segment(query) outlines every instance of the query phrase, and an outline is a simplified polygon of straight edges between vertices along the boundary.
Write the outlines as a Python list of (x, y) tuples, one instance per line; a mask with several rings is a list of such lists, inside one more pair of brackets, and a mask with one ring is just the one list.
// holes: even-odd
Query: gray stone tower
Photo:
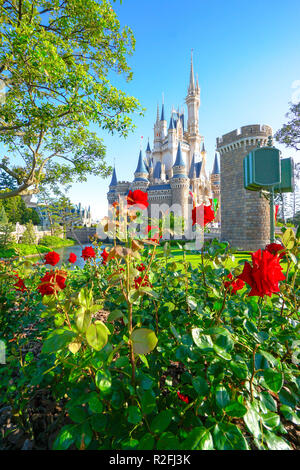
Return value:
[(224, 135), (220, 138), (217, 138), (217, 149), (220, 154), (221, 178), (221, 239), (229, 242), (231, 246), (237, 248), (245, 250), (257, 250), (264, 247), (269, 241), (270, 232), (269, 203), (264, 196), (257, 192), (245, 190), (243, 182), (243, 158), (252, 150), (260, 146), (267, 146), (268, 136), (272, 135), (272, 129), (267, 125), (256, 125), (245, 126)]

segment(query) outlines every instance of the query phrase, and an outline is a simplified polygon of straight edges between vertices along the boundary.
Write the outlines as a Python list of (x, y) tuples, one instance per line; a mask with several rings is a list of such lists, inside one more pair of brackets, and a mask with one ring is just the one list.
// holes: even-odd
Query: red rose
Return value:
[(146, 233), (148, 237), (152, 242), (159, 243), (160, 238), (162, 238), (162, 236), (159, 232), (159, 228), (158, 226), (154, 226), (148, 225), (146, 229)]
[[(282, 245), (277, 243), (271, 243), (267, 245), (266, 246), (265, 250), (269, 251), (271, 254), (275, 255), (280, 251), (285, 249), (286, 248)], [(279, 259), (283, 258), (285, 254), (285, 251), (283, 251), (278, 255)]]
[(104, 248), (103, 252), (101, 254), (102, 260), (102, 264), (105, 265), (106, 265), (108, 256), (109, 256), (109, 252), (106, 251), (106, 248)]
[(137, 266), (137, 270), (141, 272), (145, 271), (146, 268), (144, 264), (142, 262), (141, 265)]
[(23, 292), (27, 290), (26, 286), (25, 286), (24, 282), (21, 278), (20, 279), (18, 275), (16, 275), (17, 281), (14, 285), (15, 289), (20, 291)]
[(188, 396), (186, 396), (182, 394), (181, 394), (178, 390), (177, 395), (179, 399), (187, 404), (189, 403), (189, 399)]
[(135, 286), (135, 289), (137, 289), (142, 286), (142, 287), (146, 287), (147, 286), (152, 287), (152, 285), (149, 281), (148, 276), (146, 275), (143, 282), (143, 277), (140, 276), (135, 278), (134, 282)]
[(65, 284), (67, 273), (64, 271), (50, 271), (45, 274), (41, 280), (41, 284), (38, 287), (39, 292), (43, 295), (41, 296), (47, 295), (51, 295), (58, 291), (62, 290), (66, 287)]
[(86, 247), (82, 250), (82, 254), (81, 256), (85, 261), (91, 258), (95, 258), (96, 255), (94, 250), (93, 247), (89, 246), (90, 247)]
[(74, 263), (76, 262), (77, 258), (77, 256), (73, 253), (71, 252), (69, 256), (68, 261), (73, 264)]
[(127, 202), (128, 206), (135, 205), (136, 205), (142, 209), (146, 209), (149, 205), (148, 200), (148, 194), (140, 190), (136, 190), (134, 191), (129, 191), (129, 193), (127, 196)]
[(201, 205), (193, 208), (192, 211), (192, 219), (193, 223), (192, 225), (198, 224), (204, 227), (215, 219), (215, 215), (211, 205), (209, 206), (204, 206), (203, 204)]
[(226, 281), (225, 280), (224, 285), (226, 289), (230, 289), (230, 293), (234, 295), (235, 295), (237, 291), (243, 288), (245, 284), (244, 281), (238, 278), (235, 281), (231, 273), (230, 272), (227, 276), (228, 279), (230, 279), (230, 281)]
[(237, 277), (245, 282), (252, 288), (248, 296), (258, 296), (263, 297), (265, 294), (271, 297), (272, 293), (277, 293), (279, 290), (278, 282), (285, 279), (285, 276), (282, 271), (277, 255), (274, 255), (268, 251), (259, 249), (258, 251), (252, 254), (252, 267), (246, 260), (242, 274)]
[(54, 251), (47, 253), (44, 258), (45, 262), (45, 264), (48, 264), (54, 266), (58, 263), (60, 259), (60, 255)]

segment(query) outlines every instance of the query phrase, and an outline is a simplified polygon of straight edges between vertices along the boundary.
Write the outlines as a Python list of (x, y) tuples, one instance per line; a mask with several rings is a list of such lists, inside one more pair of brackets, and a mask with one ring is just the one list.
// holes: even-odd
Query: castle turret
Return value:
[(142, 155), (142, 151), (140, 151), (136, 170), (134, 174), (135, 178), (132, 184), (133, 189), (141, 189), (141, 190), (145, 191), (149, 183), (148, 178), (148, 172)]
[(111, 181), (109, 185), (109, 192), (107, 193), (108, 199), (109, 204), (112, 204), (116, 199), (116, 192), (118, 183), (116, 173), (115, 167), (114, 167)]
[(177, 206), (174, 206), (174, 212), (176, 212), (176, 215), (183, 216), (186, 221), (188, 217), (188, 209), (189, 187), (189, 180), (186, 173), (186, 165), (183, 159), (181, 148), (181, 144), (179, 141), (178, 146), (177, 153), (175, 162), (173, 166), (173, 176), (170, 180), (170, 182), (172, 193), (172, 204)]
[(243, 159), (248, 153), (260, 145), (267, 145), (268, 137), (273, 134), (271, 127), (264, 125), (263, 126), (255, 124), (241, 127), (241, 129), (235, 130), (217, 139), (217, 149), (220, 154), (220, 162), (221, 170), (220, 174), (221, 200), (221, 239), (229, 242), (234, 247), (246, 250), (257, 250), (266, 246), (269, 242), (270, 226), (269, 203), (259, 192), (245, 190), (243, 180)]
[(190, 160), (188, 163), (190, 167), (192, 155), (200, 153), (200, 145), (202, 138), (199, 132), (199, 120), (198, 116), (200, 103), (200, 89), (198, 81), (195, 83), (193, 65), (193, 56), (191, 53), (190, 79), (189, 82), (188, 93), (186, 98), (186, 102), (188, 109), (187, 132), (187, 136), (190, 146)]

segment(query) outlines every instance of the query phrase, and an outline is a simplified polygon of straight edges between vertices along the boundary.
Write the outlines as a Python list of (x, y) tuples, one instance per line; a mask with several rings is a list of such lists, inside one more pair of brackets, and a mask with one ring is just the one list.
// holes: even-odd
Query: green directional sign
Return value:
[(279, 150), (273, 147), (264, 147), (262, 148), (258, 148), (252, 151), (245, 157), (243, 162), (244, 166), (244, 185), (245, 189), (250, 190), (258, 191), (262, 189), (268, 189), (272, 186), (281, 184), (281, 175), (280, 154)]
[(272, 138), (270, 135), (267, 147), (258, 148), (250, 152), (243, 160), (244, 186), (246, 190), (257, 191), (266, 190), (270, 192), (270, 239), (271, 243), (275, 241), (274, 216), (274, 196), (275, 192), (293, 192), (294, 188), (294, 179), (293, 175), (294, 169), (294, 163), (292, 158), (288, 158), (280, 160), (280, 151), (272, 146)]

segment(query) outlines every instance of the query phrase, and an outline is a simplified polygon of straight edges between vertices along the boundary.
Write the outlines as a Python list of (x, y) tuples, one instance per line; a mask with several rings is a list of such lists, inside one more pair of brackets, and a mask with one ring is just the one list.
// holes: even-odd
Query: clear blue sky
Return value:
[[(125, 139), (99, 132), (107, 147), (107, 160), (111, 165), (116, 158), (117, 176), (119, 180), (132, 180), (137, 161), (140, 145), (140, 136), (144, 136), (144, 151), (149, 137), (151, 148), (153, 139), (153, 125), (155, 120), (157, 102), (161, 103), (161, 96), (164, 91), (166, 116), (168, 121), (172, 105), (184, 105), (189, 76), (190, 50), (194, 49), (194, 71), (198, 73), (201, 90), (201, 103), (199, 115), (200, 134), (204, 135), (208, 158), (208, 168), (212, 168), (216, 138), (243, 125), (259, 123), (271, 125), (275, 131), (286, 121), (285, 115), (294, 94), (300, 101), (300, 0), (191, 0), (183, 2), (178, 0), (123, 0), (121, 6), (118, 1), (113, 5), (122, 25), (131, 26), (136, 39), (136, 49), (129, 61), (133, 71), (133, 80), (128, 83), (118, 77), (112, 77), (113, 84), (139, 99), (146, 111), (143, 118), (135, 117), (136, 130)], [(106, 216), (107, 207), (106, 196), (110, 179), (104, 180), (89, 176), (88, 183), (74, 184), (69, 194), (72, 201), (90, 205), (94, 217)], [(292, 151), (281, 148), (286, 156), (294, 155)]]

